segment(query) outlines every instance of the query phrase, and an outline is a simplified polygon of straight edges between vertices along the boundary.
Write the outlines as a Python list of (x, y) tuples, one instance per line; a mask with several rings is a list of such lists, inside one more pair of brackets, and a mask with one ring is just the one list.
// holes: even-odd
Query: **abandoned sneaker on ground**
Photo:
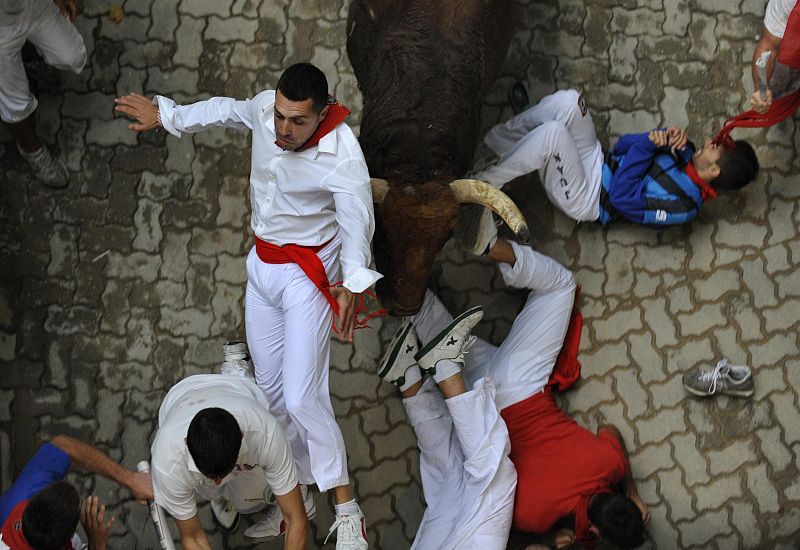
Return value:
[(489, 208), (476, 204), (462, 205), (458, 222), (454, 234), (461, 247), (468, 252), (478, 256), (485, 255), (496, 242), (498, 233), (497, 227), (503, 222), (499, 218), (496, 222), (493, 213)]
[(35, 177), (43, 184), (52, 188), (63, 188), (68, 184), (69, 176), (68, 170), (62, 161), (53, 157), (46, 146), (42, 145), (38, 150), (31, 152), (25, 152), (18, 144), (18, 150), (23, 159), (28, 163)]
[(365, 519), (361, 512), (352, 514), (337, 514), (335, 522), (333, 523), (323, 544), (327, 543), (328, 539), (335, 530), (336, 533), (336, 550), (365, 550), (369, 547), (366, 538)]
[(687, 391), (694, 395), (705, 397), (718, 394), (742, 397), (750, 397), (754, 392), (754, 383), (751, 370), (748, 366), (731, 365), (727, 359), (721, 359), (714, 369), (699, 369), (683, 376), (683, 384)]
[(222, 495), (209, 501), (212, 513), (212, 517), (223, 533), (232, 533), (238, 526), (240, 517), (236, 509), (229, 499)]
[(382, 379), (402, 389), (409, 387), (421, 379), (420, 369), (414, 356), (418, 350), (418, 339), (413, 324), (410, 320), (405, 320), (395, 334), (379, 364), (378, 373)]
[[(437, 383), (455, 374), (459, 369), (452, 368), (452, 363), (464, 363), (464, 356), (465, 346), (469, 340), (469, 334), (472, 329), (483, 317), (483, 306), (476, 306), (467, 310), (454, 319), (449, 325), (422, 348), (415, 356), (420, 368), (432, 376)], [(436, 366), (442, 361), (450, 361), (448, 368), (444, 369)]]
[[(276, 505), (271, 507), (269, 511), (263, 519), (249, 527), (244, 532), (244, 536), (252, 538), (256, 538), (277, 537), (285, 534), (286, 528), (280, 507)], [(304, 504), (308, 519), (313, 520), (316, 516), (316, 506), (312, 495), (305, 485), (300, 485)]]

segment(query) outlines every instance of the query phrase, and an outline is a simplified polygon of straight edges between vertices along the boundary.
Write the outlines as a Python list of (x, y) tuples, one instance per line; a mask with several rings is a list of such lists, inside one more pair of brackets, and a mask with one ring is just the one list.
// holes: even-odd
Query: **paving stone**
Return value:
[(637, 474), (648, 478), (656, 471), (671, 469), (676, 465), (671, 456), (668, 442), (664, 442), (656, 445), (648, 445), (631, 456), (631, 461), (636, 464)]
[(733, 472), (747, 462), (755, 462), (757, 458), (752, 445), (749, 441), (736, 441), (720, 451), (712, 450), (706, 453), (709, 463), (709, 471), (713, 477), (721, 474)]
[(681, 314), (676, 317), (683, 336), (700, 336), (711, 328), (725, 325), (727, 321), (724, 313), (722, 304), (712, 304), (710, 305), (705, 305), (695, 312), (687, 314)]
[(628, 331), (634, 331), (642, 328), (641, 313), (638, 309), (632, 309), (630, 310), (624, 310), (614, 313), (606, 319), (595, 321), (594, 326), (596, 337), (601, 341), (615, 340), (621, 337)]
[(729, 514), (727, 510), (720, 510), (713, 512), (707, 512), (700, 515), (694, 520), (679, 524), (678, 528), (681, 534), (681, 542), (684, 547), (695, 545), (700, 545), (707, 542), (717, 533), (728, 533), (732, 529), (728, 522), (729, 518)]
[(668, 471), (663, 471), (658, 474), (660, 492), (663, 498), (663, 502), (668, 506), (670, 510), (669, 517), (672, 522), (694, 517), (694, 513), (692, 510), (692, 497), (687, 491), (683, 483), (681, 472), (677, 469), (673, 469)]
[[(201, 19), (196, 19), (191, 17), (181, 16), (179, 25), (176, 31), (175, 36), (176, 49), (173, 59), (174, 63), (196, 69), (199, 65), (199, 59), (203, 50), (202, 33), (206, 25), (206, 21)], [(221, 3), (211, 0), (203, 0), (202, 4), (209, 4), (221, 7)], [(199, 5), (202, 3), (189, 2), (188, 4)]]
[(715, 301), (728, 292), (736, 291), (740, 288), (739, 277), (737, 272), (733, 270), (722, 270), (715, 272), (707, 278), (702, 279), (695, 282), (694, 286), (697, 296), (700, 301), (707, 302)]
[(612, 389), (612, 383), (611, 379), (593, 378), (581, 383), (581, 391), (571, 392), (566, 395), (569, 405), (570, 411), (587, 411), (604, 401), (612, 401), (616, 399)]
[(742, 537), (745, 548), (758, 548), (761, 538), (761, 531), (752, 504), (745, 501), (735, 501), (730, 504), (731, 516), (731, 522), (734, 527)]
[(638, 375), (638, 369), (618, 369), (614, 373), (616, 392), (625, 403), (627, 412), (626, 416), (630, 419), (634, 419), (643, 415), (649, 410), (649, 398), (648, 393), (644, 388)]
[(759, 509), (762, 513), (778, 512), (780, 510), (779, 497), (777, 492), (769, 479), (766, 465), (760, 463), (759, 465), (750, 467), (746, 469), (747, 486), (751, 493), (755, 496), (758, 503)]
[(686, 430), (686, 425), (682, 409), (663, 409), (649, 419), (640, 419), (637, 423), (637, 427), (640, 443), (644, 444), (662, 440), (672, 433), (679, 433)]
[(673, 345), (677, 343), (674, 321), (666, 311), (666, 303), (664, 299), (658, 298), (653, 300), (646, 300), (642, 302), (644, 313), (644, 319), (654, 335), (656, 343), (659, 347)]
[(701, 511), (708, 510), (717, 509), (729, 500), (742, 496), (742, 486), (740, 477), (737, 475), (716, 477), (712, 482), (705, 486), (699, 486), (694, 488), (695, 501), (697, 509)]
[(627, 346), (623, 343), (615, 343), (594, 348), (597, 350), (592, 353), (582, 354), (579, 357), (582, 364), (582, 376), (587, 377), (595, 375), (600, 376), (604, 375), (611, 369), (618, 367), (624, 367), (629, 365), (630, 361), (627, 354)]
[(709, 483), (710, 478), (707, 472), (707, 462), (705, 457), (699, 451), (697, 447), (697, 440), (695, 434), (689, 433), (690, 434), (674, 435), (670, 438), (676, 462), (684, 472), (686, 481), (689, 486), (694, 486), (698, 484)]

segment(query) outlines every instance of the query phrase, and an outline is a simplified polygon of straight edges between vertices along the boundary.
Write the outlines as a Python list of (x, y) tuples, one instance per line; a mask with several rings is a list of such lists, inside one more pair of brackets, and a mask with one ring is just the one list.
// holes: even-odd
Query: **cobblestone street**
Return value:
[[(176, 139), (162, 131), (136, 135), (114, 111), (114, 97), (132, 92), (168, 95), (180, 103), (221, 95), (243, 98), (273, 87), (285, 66), (309, 60), (325, 71), (333, 94), (353, 111), (348, 121), (357, 133), (362, 101), (345, 50), (348, 0), (116, 0), (126, 14), (118, 24), (109, 17), (109, 0), (79, 0), (78, 28), (86, 43), (90, 61), (80, 75), (62, 73), (61, 88), (39, 92), (38, 132), (60, 152), (72, 175), (67, 189), (51, 190), (34, 181), (5, 128), (0, 127), (5, 153), (0, 160), (0, 476), (5, 490), (42, 440), (62, 432), (91, 441), (130, 468), (148, 457), (162, 395), (183, 376), (208, 372), (222, 361), (221, 344), (244, 336), (245, 255), (253, 243), (249, 222), (249, 134), (218, 129)], [(608, 229), (592, 224), (577, 225), (550, 205), (535, 175), (511, 183), (509, 194), (522, 204), (537, 248), (572, 268), (582, 289), (580, 304), (585, 318), (581, 344), (582, 381), (563, 396), (564, 407), (588, 428), (612, 421), (624, 434), (638, 486), (651, 512), (649, 549), (794, 549), (800, 547), (800, 240), (799, 127), (796, 116), (768, 130), (734, 130), (733, 138), (751, 139), (763, 168), (755, 184), (738, 193), (721, 193), (691, 225), (662, 232), (623, 224)], [(518, 0), (519, 22), (503, 72), (484, 108), (484, 128), (512, 116), (505, 95), (515, 79), (525, 81), (533, 102), (559, 88), (582, 89), (605, 147), (622, 135), (662, 125), (682, 125), (697, 144), (714, 135), (724, 119), (746, 109), (751, 90), (750, 58), (761, 27), (766, 0)], [(348, 449), (350, 472), (374, 549), (408, 549), (424, 511), (415, 438), (395, 388), (379, 383), (375, 364), (399, 321), (383, 317), (357, 333), (354, 346), (332, 343), (331, 394)], [(475, 333), (496, 343), (501, 342), (525, 297), (506, 287), (489, 261), (468, 256), (450, 240), (440, 255), (433, 285), (453, 312), (482, 303), (487, 313)], [(69, 474), (84, 493), (99, 494), (117, 517), (111, 549), (158, 549), (148, 510), (115, 485), (98, 477)], [(711, 367), (722, 357), (754, 368), (756, 394), (750, 399), (689, 397), (682, 387), (681, 374), (698, 366)], [(252, 548), (241, 527), (231, 536), (216, 532), (207, 505), (201, 515), (215, 548)], [(316, 494), (315, 548), (320, 547), (334, 518), (327, 495)], [(282, 548), (274, 540), (258, 548)], [(262, 515), (243, 518), (248, 526)]]

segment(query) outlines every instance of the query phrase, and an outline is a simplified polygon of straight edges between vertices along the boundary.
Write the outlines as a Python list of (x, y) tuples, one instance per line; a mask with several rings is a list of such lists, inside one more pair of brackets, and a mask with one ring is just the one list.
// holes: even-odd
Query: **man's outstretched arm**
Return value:
[(629, 454), (623, 437), (618, 428), (612, 424), (605, 424), (597, 428), (598, 435), (603, 431), (608, 432), (616, 438), (622, 448), (627, 465), (625, 476), (622, 482), (625, 493), (641, 511), (644, 524), (647, 524), (650, 518), (650, 514), (648, 508), (639, 495), (635, 481), (632, 475), (630, 464)]
[(207, 536), (197, 515), (187, 520), (175, 520), (176, 526), (178, 527), (181, 544), (184, 550), (213, 550), (208, 540)]
[(70, 458), (74, 466), (82, 470), (98, 474), (114, 481), (128, 489), (138, 501), (153, 500), (153, 490), (150, 474), (130, 471), (94, 447), (79, 440), (65, 435), (58, 435), (52, 439), (50, 443), (64, 451)]
[[(776, 60), (782, 39), (769, 32), (766, 27), (763, 27), (760, 40), (756, 44), (753, 54), (752, 61), (752, 77), (754, 93), (751, 97), (751, 107), (759, 113), (764, 113), (768, 110), (772, 103), (772, 93), (768, 86), (774, 70)], [(759, 91), (760, 79), (756, 62), (763, 52), (771, 52), (766, 68), (766, 80), (763, 84), (767, 86), (766, 98), (762, 98)]]

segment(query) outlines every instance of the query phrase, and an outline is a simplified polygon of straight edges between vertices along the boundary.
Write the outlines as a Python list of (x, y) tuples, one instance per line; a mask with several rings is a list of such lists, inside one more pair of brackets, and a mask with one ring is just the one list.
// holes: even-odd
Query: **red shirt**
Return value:
[(622, 447), (614, 435), (604, 431), (597, 435), (580, 426), (560, 409), (549, 389), (502, 410), (501, 414), (507, 425), (511, 443), (510, 457), (516, 468), (518, 477), (512, 526), (522, 531), (540, 533), (548, 533), (557, 521), (565, 516), (574, 515), (576, 539), (581, 542), (592, 542), (595, 536), (589, 531), (588, 506), (590, 497), (597, 493), (609, 492), (610, 488), (623, 480), (629, 466)]

